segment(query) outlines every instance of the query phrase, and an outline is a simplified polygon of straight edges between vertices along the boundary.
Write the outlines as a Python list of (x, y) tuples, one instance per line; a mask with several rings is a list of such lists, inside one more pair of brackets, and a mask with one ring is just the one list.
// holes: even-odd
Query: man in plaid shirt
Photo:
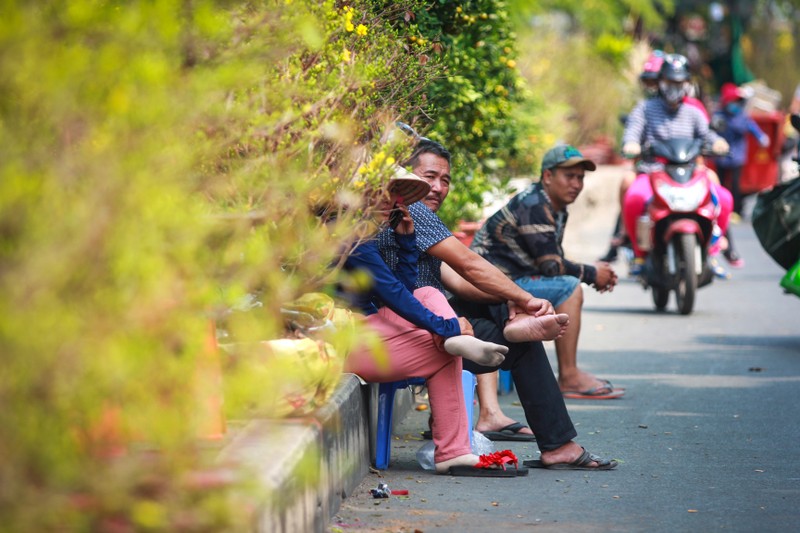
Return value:
[(596, 170), (596, 165), (572, 146), (560, 145), (548, 151), (543, 158), (541, 180), (512, 198), (506, 206), (490, 217), (476, 235), (470, 248), (501, 270), (519, 286), (537, 297), (550, 300), (558, 313), (566, 313), (571, 318), (566, 333), (555, 341), (559, 369), (558, 382), (564, 397), (576, 399), (609, 399), (621, 397), (625, 390), (616, 389), (606, 380), (601, 380), (579, 369), (577, 365), (577, 349), (580, 330), (583, 295), (581, 283), (590, 285), (600, 292), (612, 291), (617, 282), (617, 277), (611, 266), (605, 262), (599, 262), (595, 265), (580, 264), (565, 259), (562, 247), (563, 234), (568, 216), (566, 207), (575, 201), (583, 188), (585, 172)]

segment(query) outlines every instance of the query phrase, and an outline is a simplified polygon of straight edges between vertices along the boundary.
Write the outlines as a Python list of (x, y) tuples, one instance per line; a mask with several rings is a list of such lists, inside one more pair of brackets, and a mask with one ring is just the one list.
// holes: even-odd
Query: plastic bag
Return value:
[(799, 261), (791, 268), (790, 268), (780, 282), (780, 286), (788, 292), (792, 293), (800, 297), (800, 261)]
[[(433, 441), (428, 441), (417, 450), (416, 455), (417, 461), (424, 470), (435, 470), (434, 455), (435, 446)], [(472, 453), (476, 455), (481, 455), (491, 453), (495, 451), (494, 443), (478, 431), (473, 431), (471, 442)]]
[(480, 455), (492, 453), (496, 451), (494, 442), (486, 437), (481, 433), (477, 431), (473, 431), (473, 438), (471, 443), (473, 454)]

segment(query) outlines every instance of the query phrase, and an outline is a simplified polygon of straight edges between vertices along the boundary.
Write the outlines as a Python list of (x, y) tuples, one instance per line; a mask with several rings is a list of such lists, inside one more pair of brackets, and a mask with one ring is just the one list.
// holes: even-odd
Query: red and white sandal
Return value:
[[(502, 450), (504, 451), (490, 453), (479, 456), (479, 462), (473, 466), (462, 465), (456, 466), (451, 466), (446, 473), (453, 476), (476, 477), (511, 477), (524, 476), (528, 475), (528, 468), (518, 468), (519, 461), (515, 454), (510, 450)], [(506, 465), (513, 465), (514, 469), (507, 469)]]

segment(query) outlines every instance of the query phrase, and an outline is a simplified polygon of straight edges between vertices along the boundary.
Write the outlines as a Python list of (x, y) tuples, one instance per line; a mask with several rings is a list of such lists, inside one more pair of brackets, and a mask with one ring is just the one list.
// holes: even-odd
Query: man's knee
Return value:
[(584, 297), (582, 286), (579, 281), (575, 286), (572, 292), (568, 298), (556, 309), (556, 312), (561, 312), (561, 309), (576, 309), (580, 310), (582, 308)]
[(568, 299), (573, 296), (576, 290), (580, 290), (580, 281), (576, 276), (563, 275), (550, 277), (542, 276), (519, 278), (514, 282), (529, 293), (536, 297), (545, 299), (549, 301), (557, 308), (565, 304)]

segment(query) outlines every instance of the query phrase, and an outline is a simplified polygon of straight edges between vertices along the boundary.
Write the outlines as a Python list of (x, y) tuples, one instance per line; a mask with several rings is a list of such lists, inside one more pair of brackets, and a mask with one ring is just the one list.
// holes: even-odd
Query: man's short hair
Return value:
[(425, 138), (420, 140), (410, 157), (403, 163), (403, 167), (415, 167), (418, 163), (421, 156), (428, 153), (444, 158), (450, 165), (451, 161), (451, 154), (443, 145), (435, 141)]

